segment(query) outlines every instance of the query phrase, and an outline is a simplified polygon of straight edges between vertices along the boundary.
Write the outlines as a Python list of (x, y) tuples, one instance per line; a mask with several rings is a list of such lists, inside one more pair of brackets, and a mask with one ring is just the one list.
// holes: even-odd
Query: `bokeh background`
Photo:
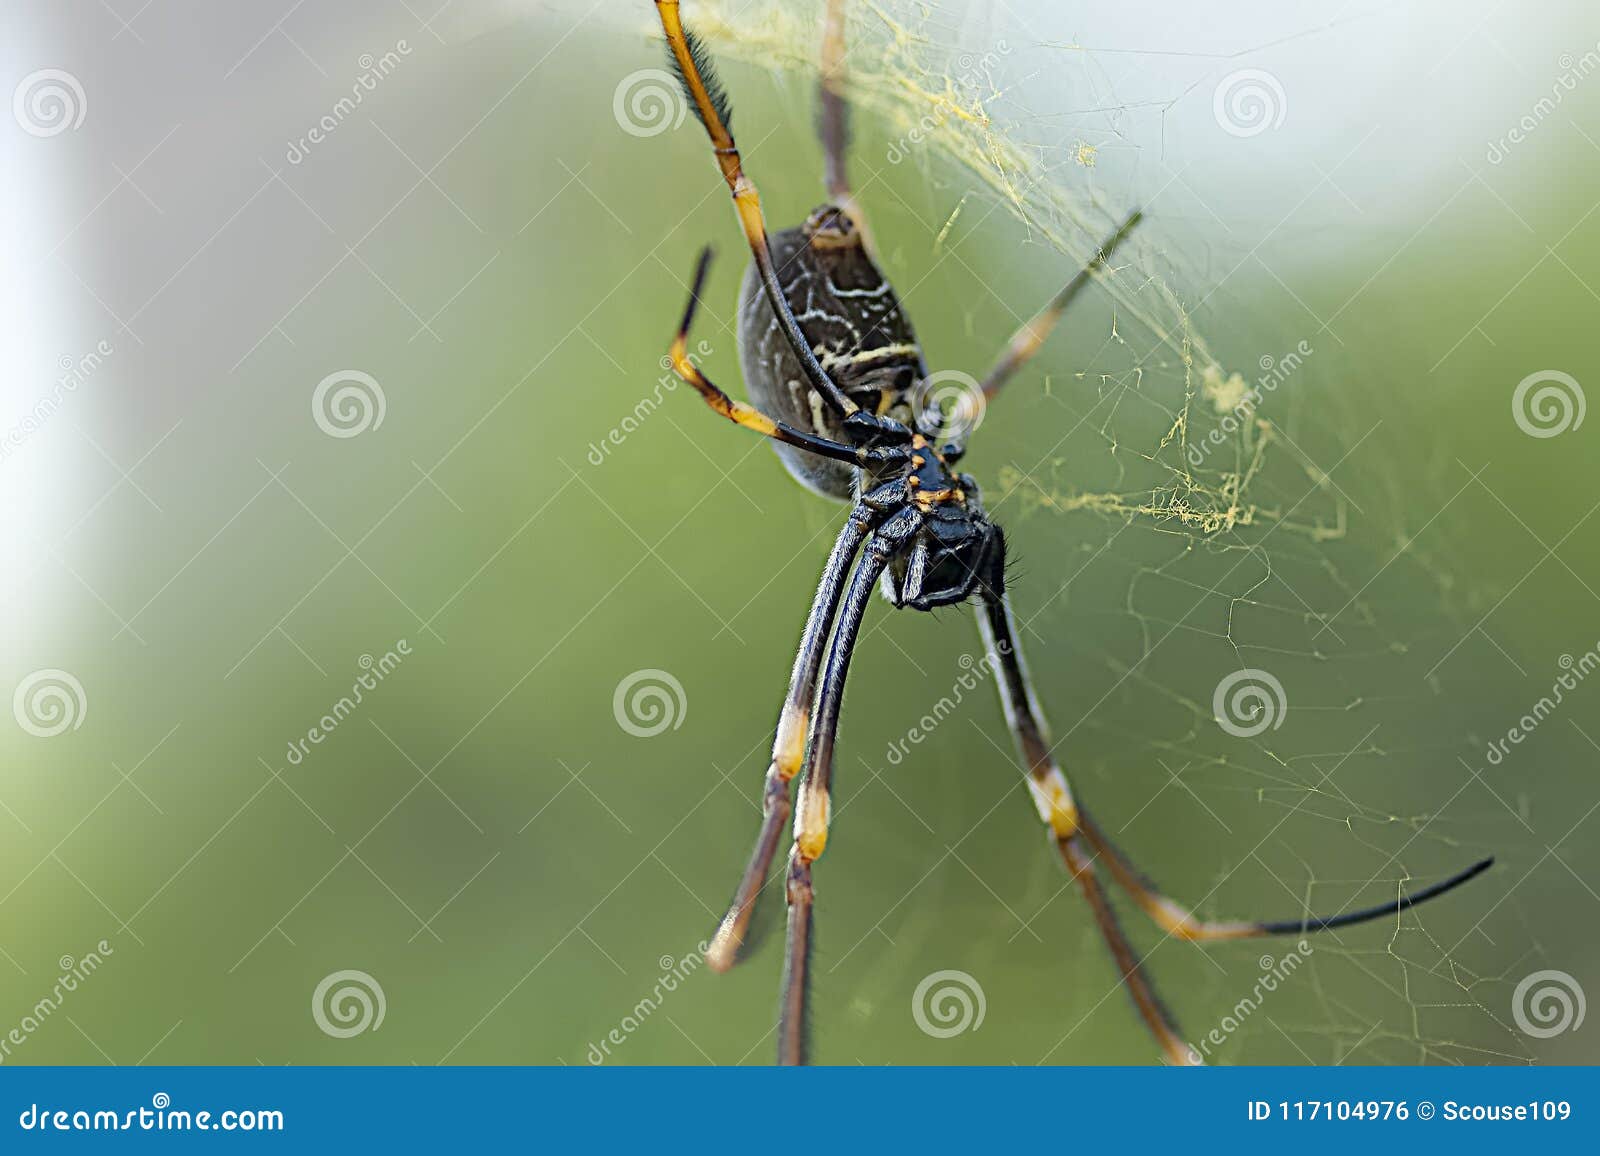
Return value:
[[(651, 6), (370, 0), (337, 6), (116, 0), (7, 7), (0, 56), (14, 114), (0, 128), (4, 234), (3, 685), (13, 706), (0, 731), (0, 1031), (7, 1063), (766, 1063), (771, 1055), (782, 902), (747, 965), (715, 978), (695, 962), (753, 837), (766, 750), (808, 597), (842, 511), (794, 485), (765, 447), (662, 383), (661, 359), (699, 245), (720, 246), (700, 327), (711, 375), (738, 390), (731, 315), (742, 245), (699, 128), (661, 87)], [(968, 461), (1018, 551), (1013, 587), (1035, 677), (1077, 790), (1150, 874), (1208, 915), (1286, 916), (1378, 901), (1492, 852), (1498, 866), (1462, 892), (1397, 919), (1316, 938), (1291, 981), (1225, 1026), (1291, 942), (1189, 947), (1126, 920), (1187, 1033), (1222, 1063), (1587, 1063), (1596, 1033), (1576, 1009), (1600, 984), (1596, 889), (1600, 679), (1577, 680), (1600, 639), (1597, 429), (1575, 406), (1600, 380), (1592, 336), (1600, 291), (1600, 23), (1589, 5), (1410, 4), (1074, 5), (952, 3), (851, 6), (856, 185), (932, 365), (977, 372), (1131, 205), (1149, 220), (1027, 373), (986, 413)], [(818, 869), (815, 1054), (822, 1063), (1151, 1063), (1157, 1058), (1028, 805), (992, 687), (963, 685), (978, 643), (966, 612), (892, 615), (875, 606), (852, 672), (829, 853)], [(822, 197), (810, 116), (818, 3), (688, 3), (722, 62), (741, 143), (774, 225), (796, 222)], [(1244, 738), (1217, 723), (1212, 693), (1234, 670), (1265, 670), (1284, 689), (1273, 726)], [(1308, 352), (1248, 424), (1192, 463), (1234, 380), (1253, 381), (1305, 342)], [(955, 970), (973, 1013), (949, 999), (954, 1035), (919, 1027), (918, 984)], [(1571, 664), (1574, 688), (1501, 758), (1488, 755)], [(1513, 407), (1519, 382), (1551, 371), (1572, 412)], [(294, 747), (365, 673), (371, 685), (321, 744)], [(945, 697), (952, 709), (902, 763), (887, 754)], [(57, 984), (94, 952), (98, 968), (63, 995)], [(617, 694), (639, 672), (662, 696)]]

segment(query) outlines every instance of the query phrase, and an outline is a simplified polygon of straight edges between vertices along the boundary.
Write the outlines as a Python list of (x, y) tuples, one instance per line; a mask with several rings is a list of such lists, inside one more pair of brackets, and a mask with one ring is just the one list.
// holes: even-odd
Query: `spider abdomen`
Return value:
[[(769, 235), (770, 252), (787, 301), (819, 361), (847, 396), (871, 413), (889, 413), (904, 400), (925, 370), (916, 337), (891, 286), (870, 257), (855, 226), (842, 210), (828, 204), (814, 211), (804, 225)], [(738, 311), (738, 342), (741, 367), (751, 403), (771, 416), (819, 436), (838, 441), (847, 439), (836, 417), (809, 384), (767, 299), (754, 261), (743, 276)], [(791, 475), (816, 493), (847, 501), (854, 494), (856, 470), (850, 466), (774, 441), (773, 446)]]

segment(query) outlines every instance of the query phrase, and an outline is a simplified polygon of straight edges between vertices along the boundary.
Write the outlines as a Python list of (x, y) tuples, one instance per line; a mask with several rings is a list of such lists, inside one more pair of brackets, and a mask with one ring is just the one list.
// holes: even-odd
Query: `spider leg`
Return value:
[(673, 60), (687, 96), (711, 139), (719, 168), (731, 192), (739, 219), (761, 279), (766, 297), (807, 380), (834, 412), (844, 418), (861, 411), (859, 406), (848, 398), (823, 368), (787, 302), (779, 282), (770, 251), (758, 191), (742, 168), (742, 161), (729, 126), (731, 114), (719, 82), (711, 68), (710, 56), (681, 22), (679, 0), (655, 0)]
[(1094, 859), (1103, 860), (1113, 879), (1158, 926), (1178, 939), (1201, 942), (1306, 933), (1353, 925), (1390, 916), (1447, 893), (1487, 870), (1495, 861), (1488, 857), (1444, 880), (1376, 906), (1329, 916), (1313, 916), (1273, 921), (1205, 921), (1159, 892), (1076, 803), (1051, 753), (1048, 732), (1018, 646), (1018, 633), (1003, 584), (1004, 543), (997, 528), (989, 576), (980, 586), (980, 625), (988, 648), (990, 665), (998, 671), (1006, 715), (1029, 773), (1031, 792), (1066, 864), (1081, 888), (1140, 1012), (1172, 1063), (1198, 1063), (1139, 967), (1138, 960), (1119, 925), (1094, 872)]
[(828, 0), (824, 21), (819, 74), (817, 128), (824, 155), (824, 183), (830, 200), (848, 213), (859, 229), (864, 227), (864, 218), (853, 194), (847, 174), (847, 153), (849, 141), (849, 108), (843, 94), (845, 43), (844, 0)]
[(802, 636), (777, 730), (770, 764), (763, 789), (763, 820), (754, 848), (729, 908), (706, 951), (706, 960), (714, 971), (725, 972), (737, 961), (756, 902), (776, 852), (783, 825), (791, 813), (789, 784), (801, 767), (818, 674), (854, 557), (876, 516), (858, 504), (839, 535), (824, 570)]
[(805, 776), (799, 789), (786, 885), (788, 908), (785, 973), (782, 982), (778, 1031), (778, 1063), (787, 1065), (804, 1064), (807, 1056), (807, 1007), (810, 950), (813, 934), (813, 893), (811, 867), (825, 849), (830, 812), (830, 792), (834, 746), (846, 674), (867, 603), (887, 562), (921, 520), (912, 510), (902, 510), (872, 536), (856, 569), (839, 612), (839, 620), (818, 691), (805, 760)]
[(1013, 375), (1030, 361), (1054, 329), (1060, 318), (1076, 296), (1107, 263), (1117, 248), (1142, 218), (1142, 210), (1134, 210), (1102, 244), (1094, 256), (1040, 312), (1018, 329), (983, 381), (982, 388), (985, 398), (992, 398)]
[(897, 445), (869, 449), (823, 438), (774, 419), (755, 407), (733, 399), (711, 381), (691, 360), (687, 351), (688, 334), (697, 308), (711, 256), (711, 249), (703, 249), (698, 260), (688, 301), (681, 321), (670, 348), (668, 359), (675, 374), (696, 389), (712, 409), (737, 424), (767, 437), (793, 445), (819, 455), (860, 466), (898, 456), (904, 457), (907, 451)]
[(1270, 921), (1209, 921), (1196, 918), (1192, 913), (1164, 895), (1111, 843), (1102, 830), (1080, 809), (1079, 820), (1084, 837), (1106, 863), (1114, 879), (1158, 926), (1178, 939), (1201, 942), (1306, 933), (1354, 925), (1394, 915), (1453, 890), (1489, 868), (1495, 860), (1487, 857), (1446, 879), (1383, 904), (1330, 916), (1307, 915), (1301, 918)]
[(1066, 780), (1051, 754), (1049, 734), (1018, 646), (1018, 631), (1003, 584), (1004, 538), (995, 527), (989, 572), (979, 586), (979, 623), (987, 648), (990, 667), (997, 672), (1006, 717), (1028, 774), (1028, 784), (1037, 809), (1062, 860), (1089, 907), (1139, 1013), (1172, 1065), (1191, 1065), (1199, 1062), (1141, 967), (1137, 954), (1122, 930), (1095, 871), (1091, 844), (1087, 844), (1079, 813)]

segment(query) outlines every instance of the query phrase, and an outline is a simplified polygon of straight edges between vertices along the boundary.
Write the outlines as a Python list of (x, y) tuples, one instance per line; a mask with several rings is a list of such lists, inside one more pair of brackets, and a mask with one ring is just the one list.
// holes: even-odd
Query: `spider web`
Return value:
[[(1486, 692), (1436, 660), (1464, 634), (1463, 619), (1494, 600), (1456, 561), (1463, 523), (1433, 516), (1444, 504), (1449, 453), (1419, 457), (1411, 437), (1428, 422), (1390, 391), (1374, 354), (1268, 317), (1223, 284), (1247, 254), (1164, 218), (1160, 199), (1093, 292), (1083, 295), (1037, 362), (1007, 388), (969, 462), (1024, 555), (1016, 596), (1041, 679), (1050, 678), (1056, 736), (1077, 785), (1116, 837), (1152, 870), (1206, 915), (1329, 912), (1413, 890), (1506, 844), (1505, 812), (1472, 777), (1471, 721)], [(1218, 75), (1258, 43), (1225, 44), (1178, 69), (1167, 54), (1109, 53), (1037, 32), (1008, 9), (881, 2), (850, 5), (847, 93), (854, 111), (856, 192), (871, 206), (889, 167), (913, 166), (938, 231), (933, 251), (966, 245), (962, 267), (945, 283), (973, 299), (960, 309), (971, 349), (994, 345), (1025, 316), (995, 308), (982, 287), (1024, 267), (1048, 297), (1050, 271), (1079, 268), (1130, 206), (1168, 189), (1169, 114), (1184, 99), (1209, 105)], [(1210, 1062), (1527, 1063), (1525, 1039), (1509, 1021), (1507, 982), (1528, 971), (1531, 935), (1491, 883), (1476, 883), (1450, 901), (1359, 930), (1319, 935), (1291, 987), (1225, 1033)], [(719, 58), (767, 66), (804, 117), (816, 71), (817, 5), (733, 1), (697, 4), (689, 17)], [(1261, 940), (1262, 953), (1216, 952), (1179, 1005), (1196, 1043), (1293, 943)], [(1212, 694), (1222, 678), (1241, 669), (1265, 670), (1286, 689), (1280, 724), (1244, 738), (1219, 727)], [(928, 256), (891, 247), (884, 260), (897, 282)]]

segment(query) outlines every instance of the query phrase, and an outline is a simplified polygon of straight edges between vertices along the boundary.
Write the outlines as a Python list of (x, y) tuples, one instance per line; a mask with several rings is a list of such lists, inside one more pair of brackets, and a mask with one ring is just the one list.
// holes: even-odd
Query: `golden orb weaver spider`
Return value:
[[(829, 0), (823, 29), (818, 126), (824, 153), (827, 200), (803, 225), (768, 236), (756, 187), (745, 172), (732, 134), (729, 104), (703, 45), (682, 25), (679, 0), (655, 0), (674, 68), (711, 143), (752, 255), (739, 298), (740, 365), (754, 405), (734, 400), (709, 380), (687, 355), (687, 340), (711, 255), (703, 250), (670, 355), (673, 370), (721, 415), (772, 440), (786, 468), (806, 487), (853, 504), (826, 565), (803, 632), (764, 785), (762, 828), (728, 910), (710, 943), (706, 961), (719, 973), (735, 963), (791, 810), (790, 783), (799, 780), (786, 882), (788, 917), (778, 1031), (778, 1062), (804, 1064), (814, 897), (811, 869), (826, 847), (835, 738), (849, 661), (874, 585), (896, 606), (925, 610), (972, 600), (1033, 799), (1053, 845), (1087, 903), (1139, 1013), (1171, 1064), (1200, 1063), (1149, 982), (1114, 913), (1095, 867), (1098, 861), (1146, 915), (1171, 936), (1195, 942), (1314, 932), (1383, 918), (1448, 892), (1492, 866), (1487, 858), (1439, 883), (1379, 905), (1338, 915), (1269, 921), (1207, 921), (1166, 897), (1131, 865), (1074, 797), (1055, 759), (1047, 728), (1018, 647), (1018, 632), (1005, 583), (1005, 535), (985, 514), (976, 481), (953, 470), (964, 446), (937, 438), (943, 423), (936, 405), (916, 392), (929, 375), (911, 325), (869, 251), (865, 220), (846, 179), (847, 108), (842, 94), (844, 43), (843, 0)], [(1036, 353), (1074, 297), (1088, 285), (1141, 218), (1136, 210), (1104, 241), (1097, 254), (1034, 318), (1019, 328), (980, 386), (990, 398)]]

